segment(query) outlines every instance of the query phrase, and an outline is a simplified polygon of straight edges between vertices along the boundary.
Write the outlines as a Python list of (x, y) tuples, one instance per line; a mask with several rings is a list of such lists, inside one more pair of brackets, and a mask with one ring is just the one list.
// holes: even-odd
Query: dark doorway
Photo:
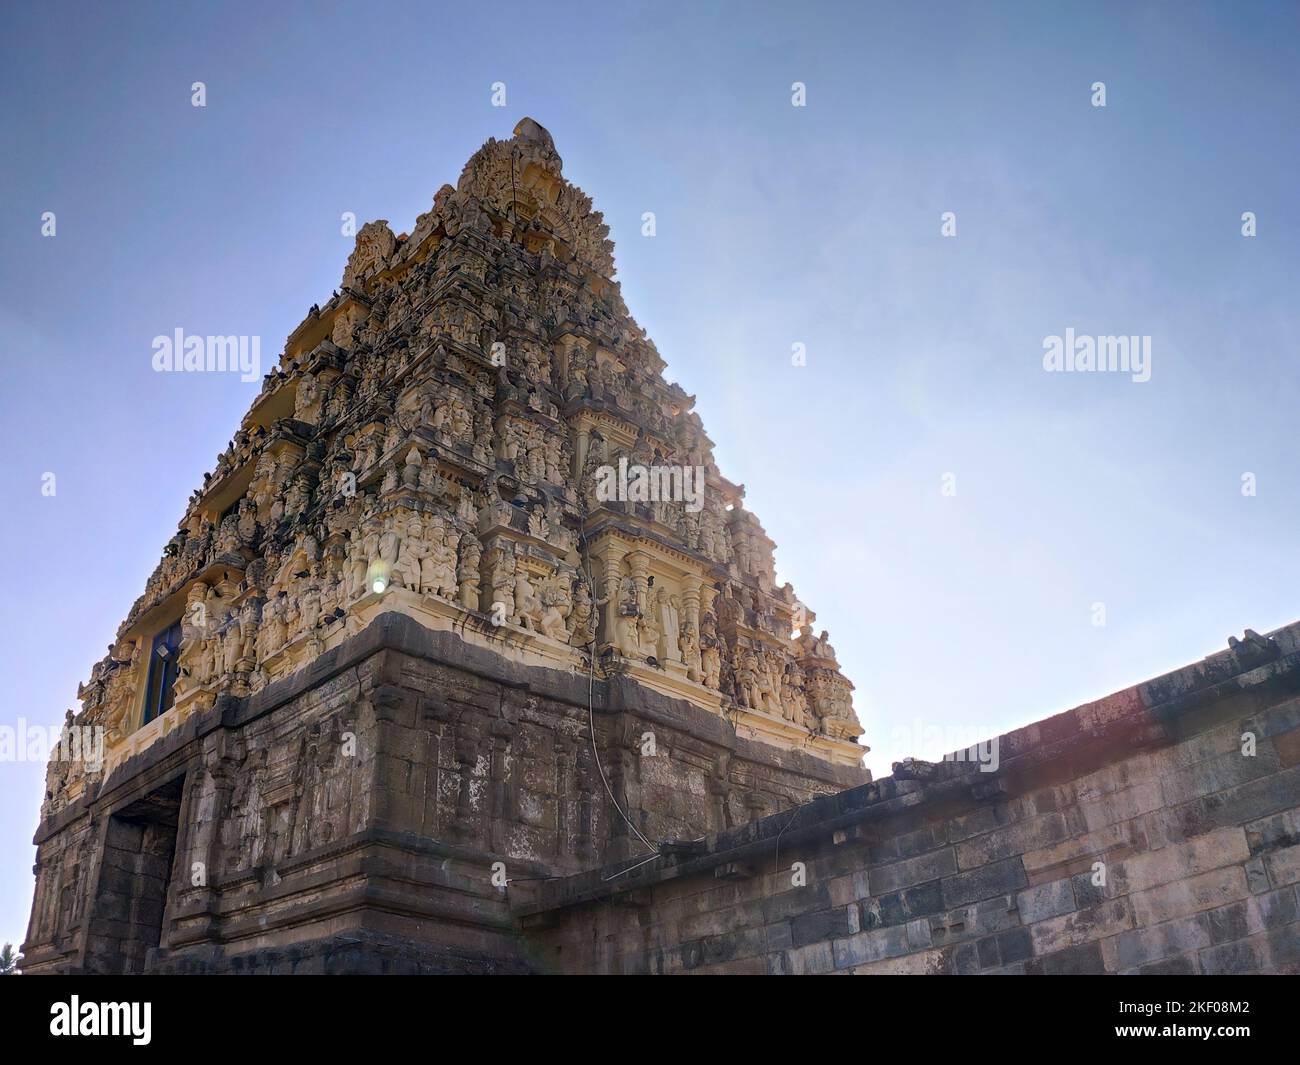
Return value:
[(88, 930), (85, 969), (93, 973), (130, 974), (144, 972), (149, 950), (159, 947), (175, 852), (183, 778), (179, 778), (112, 815), (107, 827), (98, 888), (92, 902), (92, 914)]

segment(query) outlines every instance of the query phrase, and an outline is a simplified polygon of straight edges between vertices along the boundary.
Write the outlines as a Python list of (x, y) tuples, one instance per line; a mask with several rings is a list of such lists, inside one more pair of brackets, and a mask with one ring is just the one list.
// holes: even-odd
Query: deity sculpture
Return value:
[(209, 680), (213, 669), (213, 656), (209, 638), (210, 633), (208, 608), (209, 586), (199, 580), (190, 588), (181, 621), (181, 638), (179, 648), (175, 650), (178, 655), (178, 694), (192, 687), (201, 686)]
[(401, 543), (401, 538), (397, 530), (397, 518), (391, 514), (383, 522), (378, 539), (378, 560), (387, 579), (395, 583), (402, 583), (402, 574), (396, 569)]
[(703, 678), (700, 642), (697, 632), (688, 625), (682, 630), (680, 638), (680, 649), (683, 661), (687, 668), (688, 679), (697, 682), (701, 682)]
[(513, 553), (499, 545), (494, 545), (486, 554), (485, 562), (488, 584), (491, 596), (490, 608), (494, 615), (500, 617), (502, 621), (509, 621), (516, 617), (515, 588), (515, 559)]
[(535, 591), (526, 570), (521, 566), (516, 568), (514, 592), (516, 614), (510, 621), (531, 631), (538, 631), (542, 616), (542, 603)]
[(297, 420), (311, 424), (315, 424), (319, 417), (322, 399), (320, 388), (314, 376), (310, 373), (305, 373), (300, 376), (295, 394), (295, 403), (294, 416)]
[(457, 572), (457, 554), (454, 538), (454, 530), (448, 529), (440, 522), (435, 524), (431, 530), (429, 553), (425, 561), (424, 580), (424, 590), (428, 594), (454, 601), (458, 595), (459, 583)]
[(540, 596), (543, 609), (540, 624), (541, 631), (546, 635), (562, 642), (567, 642), (570, 636), (566, 620), (572, 608), (572, 603), (568, 579), (561, 576), (557, 576), (544, 583)]
[(418, 513), (413, 513), (407, 521), (405, 535), (402, 540), (396, 567), (401, 576), (401, 583), (413, 591), (424, 592), (429, 589), (428, 578), (430, 547), (425, 537), (424, 525)]
[(597, 628), (597, 620), (590, 590), (584, 580), (579, 580), (574, 583), (573, 604), (571, 614), (573, 628), (570, 637), (570, 644), (579, 647), (587, 647), (595, 640)]
[(460, 558), (456, 573), (459, 590), (459, 602), (465, 610), (478, 610), (480, 606), (480, 567), (482, 552), (482, 547), (477, 537), (471, 532), (465, 532), (460, 539)]
[(666, 587), (659, 586), (656, 596), (656, 608), (659, 621), (660, 637), (658, 644), (658, 657), (664, 661), (680, 662), (682, 658), (680, 644), (680, 610), (678, 601)]

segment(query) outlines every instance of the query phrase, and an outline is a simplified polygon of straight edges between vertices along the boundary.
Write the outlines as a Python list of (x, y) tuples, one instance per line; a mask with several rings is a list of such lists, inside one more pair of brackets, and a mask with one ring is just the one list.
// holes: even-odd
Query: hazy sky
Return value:
[[(778, 572), (819, 615), (851, 680), (877, 776), (903, 755), (939, 756), (958, 727), (1002, 732), (1203, 657), (1248, 626), (1263, 632), (1300, 617), (1293, 586), (1300, 508), (1294, 476), (1300, 151), (1300, 22), (1295, 4), (599, 4), (386, 4), (8, 4), (0, 15), (1, 187), (0, 282), (3, 551), (11, 576), (0, 614), (9, 667), (0, 725), (57, 724), (138, 595), (186, 505), (259, 387), (228, 376), (153, 373), (151, 338), (173, 332), (260, 335), (268, 364), (306, 311), (337, 287), (352, 242), (339, 233), (343, 211), (406, 230), (479, 145), (529, 114), (551, 130), (569, 177), (592, 195), (611, 228), (625, 299), (699, 409), (721, 464), (778, 545)], [(0, 763), (0, 941), (24, 938), (44, 764)], [(1151, 378), (1043, 371), (1043, 339), (1065, 333), (1151, 337)], [(207, 83), (207, 107), (191, 107), (192, 82)], [(507, 106), (491, 106), (491, 84), (505, 82)], [(794, 81), (807, 83), (806, 107), (791, 106)], [(956, 213), (956, 237), (941, 236), (942, 213)], [(1245, 211), (1256, 213), (1258, 236), (1242, 237)], [(57, 236), (40, 234), (45, 211), (56, 213)], [(640, 235), (645, 211), (656, 213), (657, 235)], [(1106, 107), (1091, 106), (1096, 81), (1106, 83)], [(56, 495), (41, 495), (43, 473), (56, 474)]]

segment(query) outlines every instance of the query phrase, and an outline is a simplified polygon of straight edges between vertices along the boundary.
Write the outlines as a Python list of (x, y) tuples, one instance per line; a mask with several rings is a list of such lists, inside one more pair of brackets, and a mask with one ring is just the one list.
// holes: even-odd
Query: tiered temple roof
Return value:
[[(107, 769), (226, 692), (243, 696), (295, 671), (387, 610), (405, 612), (432, 628), (451, 628), (524, 661), (605, 676), (614, 672), (726, 716), (751, 736), (856, 766), (862, 752), (849, 682), (790, 585), (775, 586), (772, 542), (743, 503), (744, 489), (721, 476), (691, 395), (662, 377), (665, 362), (623, 304), (606, 227), (588, 197), (566, 180), (550, 134), (525, 118), (508, 141), (490, 140), (468, 161), (456, 186), (444, 185), (407, 235), (377, 220), (361, 227), (337, 292), (298, 325), (235, 436), (197, 492), (108, 654), (81, 690), (77, 723), (106, 729)], [(95, 768), (56, 760), (47, 783), (47, 814), (78, 794)], [(171, 654), (177, 663), (165, 713), (145, 722), (152, 659)], [(679, 491), (637, 493), (638, 468), (649, 482)], [(176, 647), (159, 636), (180, 621)], [(683, 485), (703, 490), (682, 499)]]

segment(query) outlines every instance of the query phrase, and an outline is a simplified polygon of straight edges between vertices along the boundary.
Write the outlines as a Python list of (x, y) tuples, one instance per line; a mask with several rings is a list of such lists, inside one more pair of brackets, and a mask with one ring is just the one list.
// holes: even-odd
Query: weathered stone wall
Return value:
[[(225, 700), (118, 768), (104, 785), (42, 824), (26, 971), (303, 972), (858, 972), (863, 973), (1300, 972), (1300, 624), (1237, 646), (1200, 664), (997, 738), (998, 770), (984, 773), (977, 762), (903, 763), (889, 779), (850, 788), (852, 770), (738, 737), (725, 720), (615, 676), (595, 682), (593, 715), (602, 765), (640, 832), (666, 848), (652, 860), (612, 807), (591, 758), (585, 676), (522, 665), (391, 613), (302, 672), (245, 700)], [(498, 860), (512, 881), (503, 892), (489, 878)]]
[[(392, 612), (303, 671), (245, 699), (225, 698), (122, 765), (99, 787), (43, 823), (38, 831), (37, 900), (26, 946), (26, 972), (57, 971), (522, 971), (528, 964), (504, 894), (490, 883), (494, 861), (520, 882), (592, 868), (636, 851), (628, 827), (612, 808), (592, 755), (589, 725), (589, 683), (600, 759), (612, 788), (640, 831), (651, 838), (696, 838), (864, 780), (865, 772), (739, 737), (724, 718), (647, 690), (624, 677), (597, 678), (518, 664), (448, 632), (434, 632)], [(654, 735), (656, 754), (642, 756), (645, 734)]]
[[(550, 882), (514, 902), (540, 970), (573, 972), (926, 973), (1300, 973), (1300, 625), (1254, 639), (1196, 665), (998, 738), (999, 770), (985, 774), (975, 762), (902, 763), (893, 776), (711, 838), (697, 856), (655, 861), (615, 878), (615, 868)], [(796, 862), (806, 870), (805, 886), (794, 886)]]

